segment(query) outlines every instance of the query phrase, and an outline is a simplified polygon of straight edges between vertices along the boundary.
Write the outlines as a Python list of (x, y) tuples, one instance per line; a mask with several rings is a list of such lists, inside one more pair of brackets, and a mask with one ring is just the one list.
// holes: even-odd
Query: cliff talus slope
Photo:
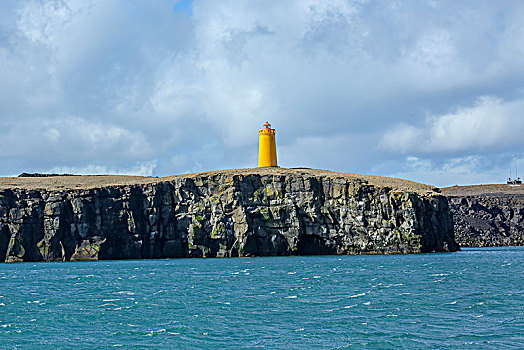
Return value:
[(163, 178), (108, 176), (74, 176), (39, 178), (0, 178), (0, 261), (35, 261), (233, 256), (257, 256), (303, 254), (402, 253), (440, 251), (456, 251), (458, 247), (454, 240), (452, 219), (446, 198), (438, 194), (432, 187), (402, 180), (304, 169), (271, 169), (228, 170)]

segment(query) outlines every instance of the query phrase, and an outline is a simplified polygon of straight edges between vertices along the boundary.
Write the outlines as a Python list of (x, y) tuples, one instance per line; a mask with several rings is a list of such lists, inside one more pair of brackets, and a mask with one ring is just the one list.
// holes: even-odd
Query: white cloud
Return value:
[(3, 151), (3, 157), (10, 158), (24, 158), (26, 162), (48, 160), (55, 164), (73, 164), (98, 161), (102, 163), (113, 162), (117, 159), (127, 162), (149, 159), (153, 154), (150, 144), (139, 131), (132, 132), (124, 128), (107, 123), (94, 122), (78, 117), (70, 117), (55, 119), (38, 119), (22, 122), (9, 122), (0, 124), (0, 147)]
[(505, 101), (492, 97), (481, 97), (472, 107), (462, 107), (453, 112), (438, 116), (430, 116), (419, 126), (404, 124), (390, 130), (386, 131), (381, 141), (381, 146), (385, 149), (413, 154), (428, 153), (439, 153), (463, 151), (469, 151), (475, 153), (484, 151), (490, 148), (500, 149), (508, 146), (517, 148), (521, 145), (524, 133), (524, 99)]
[(32, 42), (41, 43), (56, 49), (58, 37), (62, 34), (66, 34), (72, 27), (67, 25), (71, 23), (74, 12), (81, 11), (82, 7), (73, 10), (72, 6), (78, 5), (78, 2), (69, 1), (69, 4), (60, 0), (50, 0), (52, 1), (26, 2), (18, 11), (19, 16), (17, 22), (20, 32)]
[[(511, 176), (515, 178), (514, 160), (510, 154), (501, 154), (495, 159), (485, 156), (471, 156), (447, 158), (442, 160), (435, 160), (428, 158), (407, 157), (397, 161), (398, 170), (389, 174), (389, 176), (398, 177), (420, 182), (430, 183), (440, 187), (445, 187), (459, 185), (497, 183), (505, 183), (511, 171)], [(518, 159), (518, 168), (521, 169), (524, 165), (524, 159)]]
[(152, 176), (156, 163), (153, 161), (149, 162), (145, 162), (136, 164), (131, 167), (120, 168), (122, 167), (114, 167), (102, 166), (94, 164), (78, 167), (55, 167), (45, 171), (46, 173), (61, 174), (71, 174), (94, 175), (102, 174), (103, 175), (125, 175), (148, 176)]
[(406, 63), (416, 69), (421, 76), (426, 76), (434, 80), (440, 77), (448, 77), (451, 69), (453, 74), (455, 69), (460, 68), (460, 63), (456, 61), (457, 50), (453, 41), (453, 37), (450, 31), (438, 28), (423, 34), (414, 44), (411, 51), (405, 53), (406, 57)]
[[(422, 156), (434, 162), (444, 157), (469, 157), (483, 151), (489, 158), (501, 153), (524, 151), (517, 135), (522, 129), (521, 103), (516, 92), (524, 87), (524, 23), (522, 2), (413, 2), (278, 0), (259, 2), (193, 0), (191, 11), (173, 11), (174, 1), (29, 0), (0, 2), (0, 145), (4, 151), (0, 158), (5, 174), (63, 167), (85, 170), (85, 163), (101, 171), (131, 171), (142, 163), (155, 162), (154, 175), (167, 175), (180, 172), (256, 165), (257, 129), (268, 119), (277, 129), (280, 160), (287, 166), (303, 165), (389, 175), (397, 170), (393, 162), (401, 155)], [(405, 116), (415, 114), (416, 122)]]

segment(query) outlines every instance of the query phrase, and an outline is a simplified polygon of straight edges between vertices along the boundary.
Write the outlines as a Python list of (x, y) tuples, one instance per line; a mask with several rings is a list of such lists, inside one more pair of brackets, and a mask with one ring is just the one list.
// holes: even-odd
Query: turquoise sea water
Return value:
[(183, 349), (234, 348), (302, 349), (359, 348), (494, 348), (524, 349), (524, 247), (516, 248), (469, 249), (457, 253), (439, 254), (371, 256), (332, 256), (158, 260), (0, 264), (0, 349), (83, 349), (121, 347), (126, 349), (161, 348)]

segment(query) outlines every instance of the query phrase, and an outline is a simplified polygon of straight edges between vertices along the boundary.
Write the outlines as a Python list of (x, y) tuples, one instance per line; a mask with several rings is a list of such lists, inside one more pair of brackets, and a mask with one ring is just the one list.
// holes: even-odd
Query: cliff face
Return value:
[(458, 247), (454, 239), (452, 219), (446, 198), (426, 188), (411, 191), (373, 184), (364, 179), (332, 172), (283, 170), (240, 172), (228, 171), (169, 178), (144, 180), (91, 188), (84, 186), (29, 186), (19, 182), (12, 186), (4, 185), (0, 190), (0, 261), (35, 261), (235, 256), (253, 256), (309, 254), (405, 253), (439, 251), (456, 251)]
[(449, 197), (450, 204), (454, 217), (454, 224), (456, 240), (461, 246), (468, 247), (499, 246), (515, 246), (524, 245), (524, 195), (520, 194), (509, 194), (499, 193), (497, 194), (487, 194), (463, 196), (453, 196)]

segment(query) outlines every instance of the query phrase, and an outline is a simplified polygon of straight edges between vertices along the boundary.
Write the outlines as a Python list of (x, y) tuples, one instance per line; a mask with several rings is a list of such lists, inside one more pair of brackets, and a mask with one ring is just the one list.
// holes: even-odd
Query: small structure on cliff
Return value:
[(277, 155), (276, 151), (275, 130), (271, 128), (271, 124), (266, 121), (263, 128), (259, 130), (259, 156), (258, 167), (277, 167)]
[(515, 178), (511, 178), (511, 170), (510, 172), (510, 176), (507, 181), (507, 184), (518, 185), (523, 184), (519, 176), (518, 178), (517, 165), (517, 155), (513, 155), (515, 164)]

